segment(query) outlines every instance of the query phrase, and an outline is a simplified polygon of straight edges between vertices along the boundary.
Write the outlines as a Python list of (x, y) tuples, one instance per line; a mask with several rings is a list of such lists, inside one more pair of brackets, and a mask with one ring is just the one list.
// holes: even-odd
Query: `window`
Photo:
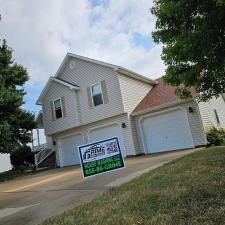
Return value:
[(58, 99), (54, 101), (54, 108), (56, 120), (57, 119), (62, 117), (62, 110), (61, 99)]
[(96, 84), (92, 86), (91, 85), (92, 97), (94, 106), (97, 106), (103, 104), (103, 100), (102, 91), (101, 84), (99, 83), (97, 84)]
[(218, 114), (216, 109), (214, 109), (214, 113), (218, 124), (220, 124), (220, 122)]

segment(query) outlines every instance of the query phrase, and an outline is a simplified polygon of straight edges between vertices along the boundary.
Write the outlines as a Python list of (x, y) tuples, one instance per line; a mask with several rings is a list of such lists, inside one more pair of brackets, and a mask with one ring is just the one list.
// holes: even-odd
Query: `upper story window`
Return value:
[(55, 118), (57, 119), (62, 117), (63, 115), (62, 110), (62, 106), (61, 99), (56, 99), (58, 100), (54, 100), (53, 104), (54, 104)]
[(92, 95), (93, 105), (96, 106), (103, 104), (103, 100), (102, 91), (101, 83), (97, 83), (99, 84), (96, 84), (92, 86), (91, 85), (91, 89)]

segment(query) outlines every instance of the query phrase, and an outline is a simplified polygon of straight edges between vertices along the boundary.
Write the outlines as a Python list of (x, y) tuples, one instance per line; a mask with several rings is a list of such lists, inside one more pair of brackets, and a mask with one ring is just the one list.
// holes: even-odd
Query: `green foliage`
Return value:
[(28, 146), (22, 146), (21, 148), (14, 151), (10, 154), (11, 165), (12, 164), (15, 170), (16, 168), (17, 170), (22, 168), (30, 166), (28, 165), (30, 164), (34, 164), (34, 154), (35, 153), (31, 152), (31, 148)]
[(0, 173), (0, 182), (2, 182), (8, 180), (14, 179), (19, 177), (22, 176), (29, 174), (27, 171), (19, 170), (15, 170), (14, 169)]
[(8, 47), (6, 42), (4, 39), (0, 44), (0, 153), (10, 153), (15, 150), (20, 149), (22, 146), (31, 141), (31, 130), (36, 127), (36, 123), (34, 120), (34, 115), (31, 113), (26, 111), (20, 107), (24, 104), (23, 98), (26, 93), (23, 88), (24, 83), (29, 79), (27, 71), (24, 67), (13, 62), (12, 57), (12, 49)]
[(194, 153), (166, 164), (161, 167), (146, 173), (139, 177), (118, 187), (113, 188), (109, 190), (102, 195), (89, 202), (68, 210), (61, 214), (50, 218), (40, 224), (43, 225), (73, 225), (77, 224), (82, 225), (159, 225), (224, 225), (225, 216), (225, 147), (215, 147), (210, 149), (199, 150)]
[(225, 28), (224, 24), (225, 18), (225, 0), (210, 0), (206, 1), (192, 0), (180, 0), (176, 1), (172, 0), (154, 0), (154, 5), (151, 10), (152, 14), (156, 16), (156, 30), (152, 34), (153, 38), (156, 43), (162, 43), (163, 45), (162, 59), (167, 67), (164, 79), (166, 83), (176, 87), (176, 94), (182, 98), (186, 98), (190, 97), (190, 87), (194, 86), (200, 95), (200, 99), (204, 101), (225, 92)]
[(207, 135), (207, 139), (211, 146), (212, 145), (218, 146), (222, 145), (225, 145), (225, 129), (221, 129), (223, 128), (218, 129), (214, 127), (210, 128), (206, 133)]

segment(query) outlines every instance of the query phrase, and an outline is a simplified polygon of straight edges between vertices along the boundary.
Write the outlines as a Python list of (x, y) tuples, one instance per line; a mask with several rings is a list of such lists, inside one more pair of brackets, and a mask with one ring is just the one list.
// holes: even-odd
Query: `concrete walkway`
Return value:
[(65, 209), (70, 208), (91, 200), (98, 195), (112, 187), (120, 185), (131, 180), (132, 179), (175, 159), (191, 153), (197, 150), (185, 150), (151, 156), (142, 156), (125, 159), (126, 168), (118, 171), (108, 173), (84, 180), (82, 178), (80, 167), (77, 166), (59, 169), (55, 169), (48, 171), (42, 172), (38, 174), (29, 176), (0, 184), (0, 225), (31, 225), (36, 224), (51, 216), (52, 216), (64, 211)]

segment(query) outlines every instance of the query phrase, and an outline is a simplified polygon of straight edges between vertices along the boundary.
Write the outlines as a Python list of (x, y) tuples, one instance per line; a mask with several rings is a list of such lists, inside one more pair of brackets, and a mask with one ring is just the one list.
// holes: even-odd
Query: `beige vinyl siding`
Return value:
[[(140, 120), (143, 115), (150, 115), (157, 112), (158, 111), (159, 112), (170, 109), (172, 110), (173, 109), (179, 107), (185, 110), (186, 110), (187, 115), (191, 132), (194, 144), (196, 147), (199, 146), (206, 145), (207, 143), (206, 137), (205, 134), (202, 123), (197, 104), (195, 103), (197, 102), (191, 101), (193, 102), (186, 103), (182, 103), (172, 107), (167, 107), (159, 110), (151, 111), (151, 112), (136, 116), (133, 117), (133, 123), (135, 124), (136, 128), (136, 132), (137, 132), (136, 136), (134, 136), (138, 141), (138, 147), (136, 147), (136, 154), (144, 153), (144, 148), (141, 137)], [(194, 110), (193, 114), (188, 112), (188, 107), (191, 106), (192, 106)]]
[[(54, 82), (51, 87), (49, 91), (45, 97), (42, 108), (43, 112), (43, 117), (46, 135), (49, 135), (53, 133), (61, 131), (65, 129), (68, 129), (72, 127), (77, 126), (79, 125), (79, 121), (76, 106), (76, 95), (75, 91), (73, 91), (62, 85)], [(63, 109), (64, 113), (66, 112), (67, 113), (63, 117), (58, 119), (52, 118), (54, 114), (52, 112), (52, 105), (53, 101), (63, 97), (64, 101), (65, 109)]]
[[(119, 86), (119, 81), (116, 72), (112, 69), (99, 65), (81, 60), (77, 59), (70, 59), (75, 63), (75, 67), (71, 70), (68, 65), (65, 67), (64, 71), (59, 78), (67, 81), (77, 85), (81, 88), (78, 92), (79, 103), (80, 109), (81, 121), (83, 125), (117, 115), (124, 112), (123, 107), (122, 98)], [(107, 90), (108, 103), (96, 106), (97, 107), (90, 108), (88, 100), (87, 90), (90, 86), (94, 84), (103, 82), (104, 80)]]
[[(53, 135), (51, 140), (55, 140), (57, 144), (59, 140), (64, 137), (72, 135), (76, 133), (82, 133), (84, 137), (85, 143), (88, 143), (89, 138), (88, 140), (89, 132), (93, 129), (98, 128), (103, 126), (107, 126), (113, 124), (118, 124), (120, 128), (123, 122), (127, 123), (126, 124), (126, 128), (121, 128), (123, 141), (126, 154), (126, 156), (135, 155), (135, 150), (132, 139), (132, 135), (129, 122), (128, 119), (128, 115), (124, 113), (113, 117), (85, 125), (67, 130)], [(58, 151), (56, 152), (58, 165), (59, 165), (58, 155)], [(58, 146), (54, 147), (57, 148), (57, 147)]]
[[(202, 122), (198, 106), (196, 102), (193, 102), (189, 104), (183, 104), (182, 107), (186, 109), (186, 113), (187, 113), (190, 126), (193, 139), (194, 143), (195, 146), (199, 146), (206, 145), (207, 143), (206, 137)], [(188, 110), (189, 105), (190, 107), (191, 105), (194, 111), (193, 113), (189, 113)]]
[(204, 127), (207, 131), (208, 128), (213, 126), (213, 124), (216, 124), (216, 121), (211, 108), (212, 108), (209, 102), (201, 102), (197, 105), (199, 105), (199, 108), (203, 124)]
[(140, 102), (146, 95), (151, 89), (152, 87), (151, 85), (146, 83), (129, 77), (124, 75), (118, 74), (120, 85), (121, 92), (123, 101), (124, 107), (125, 112), (131, 113)]
[[(207, 102), (200, 102), (199, 105), (199, 109), (201, 114), (204, 127), (206, 130), (211, 127), (214, 126), (218, 128), (219, 127), (221, 127), (225, 129), (225, 103), (224, 99), (221, 95), (217, 98), (213, 98)], [(220, 124), (217, 123), (216, 117), (214, 111), (214, 109), (216, 109), (220, 122)]]

